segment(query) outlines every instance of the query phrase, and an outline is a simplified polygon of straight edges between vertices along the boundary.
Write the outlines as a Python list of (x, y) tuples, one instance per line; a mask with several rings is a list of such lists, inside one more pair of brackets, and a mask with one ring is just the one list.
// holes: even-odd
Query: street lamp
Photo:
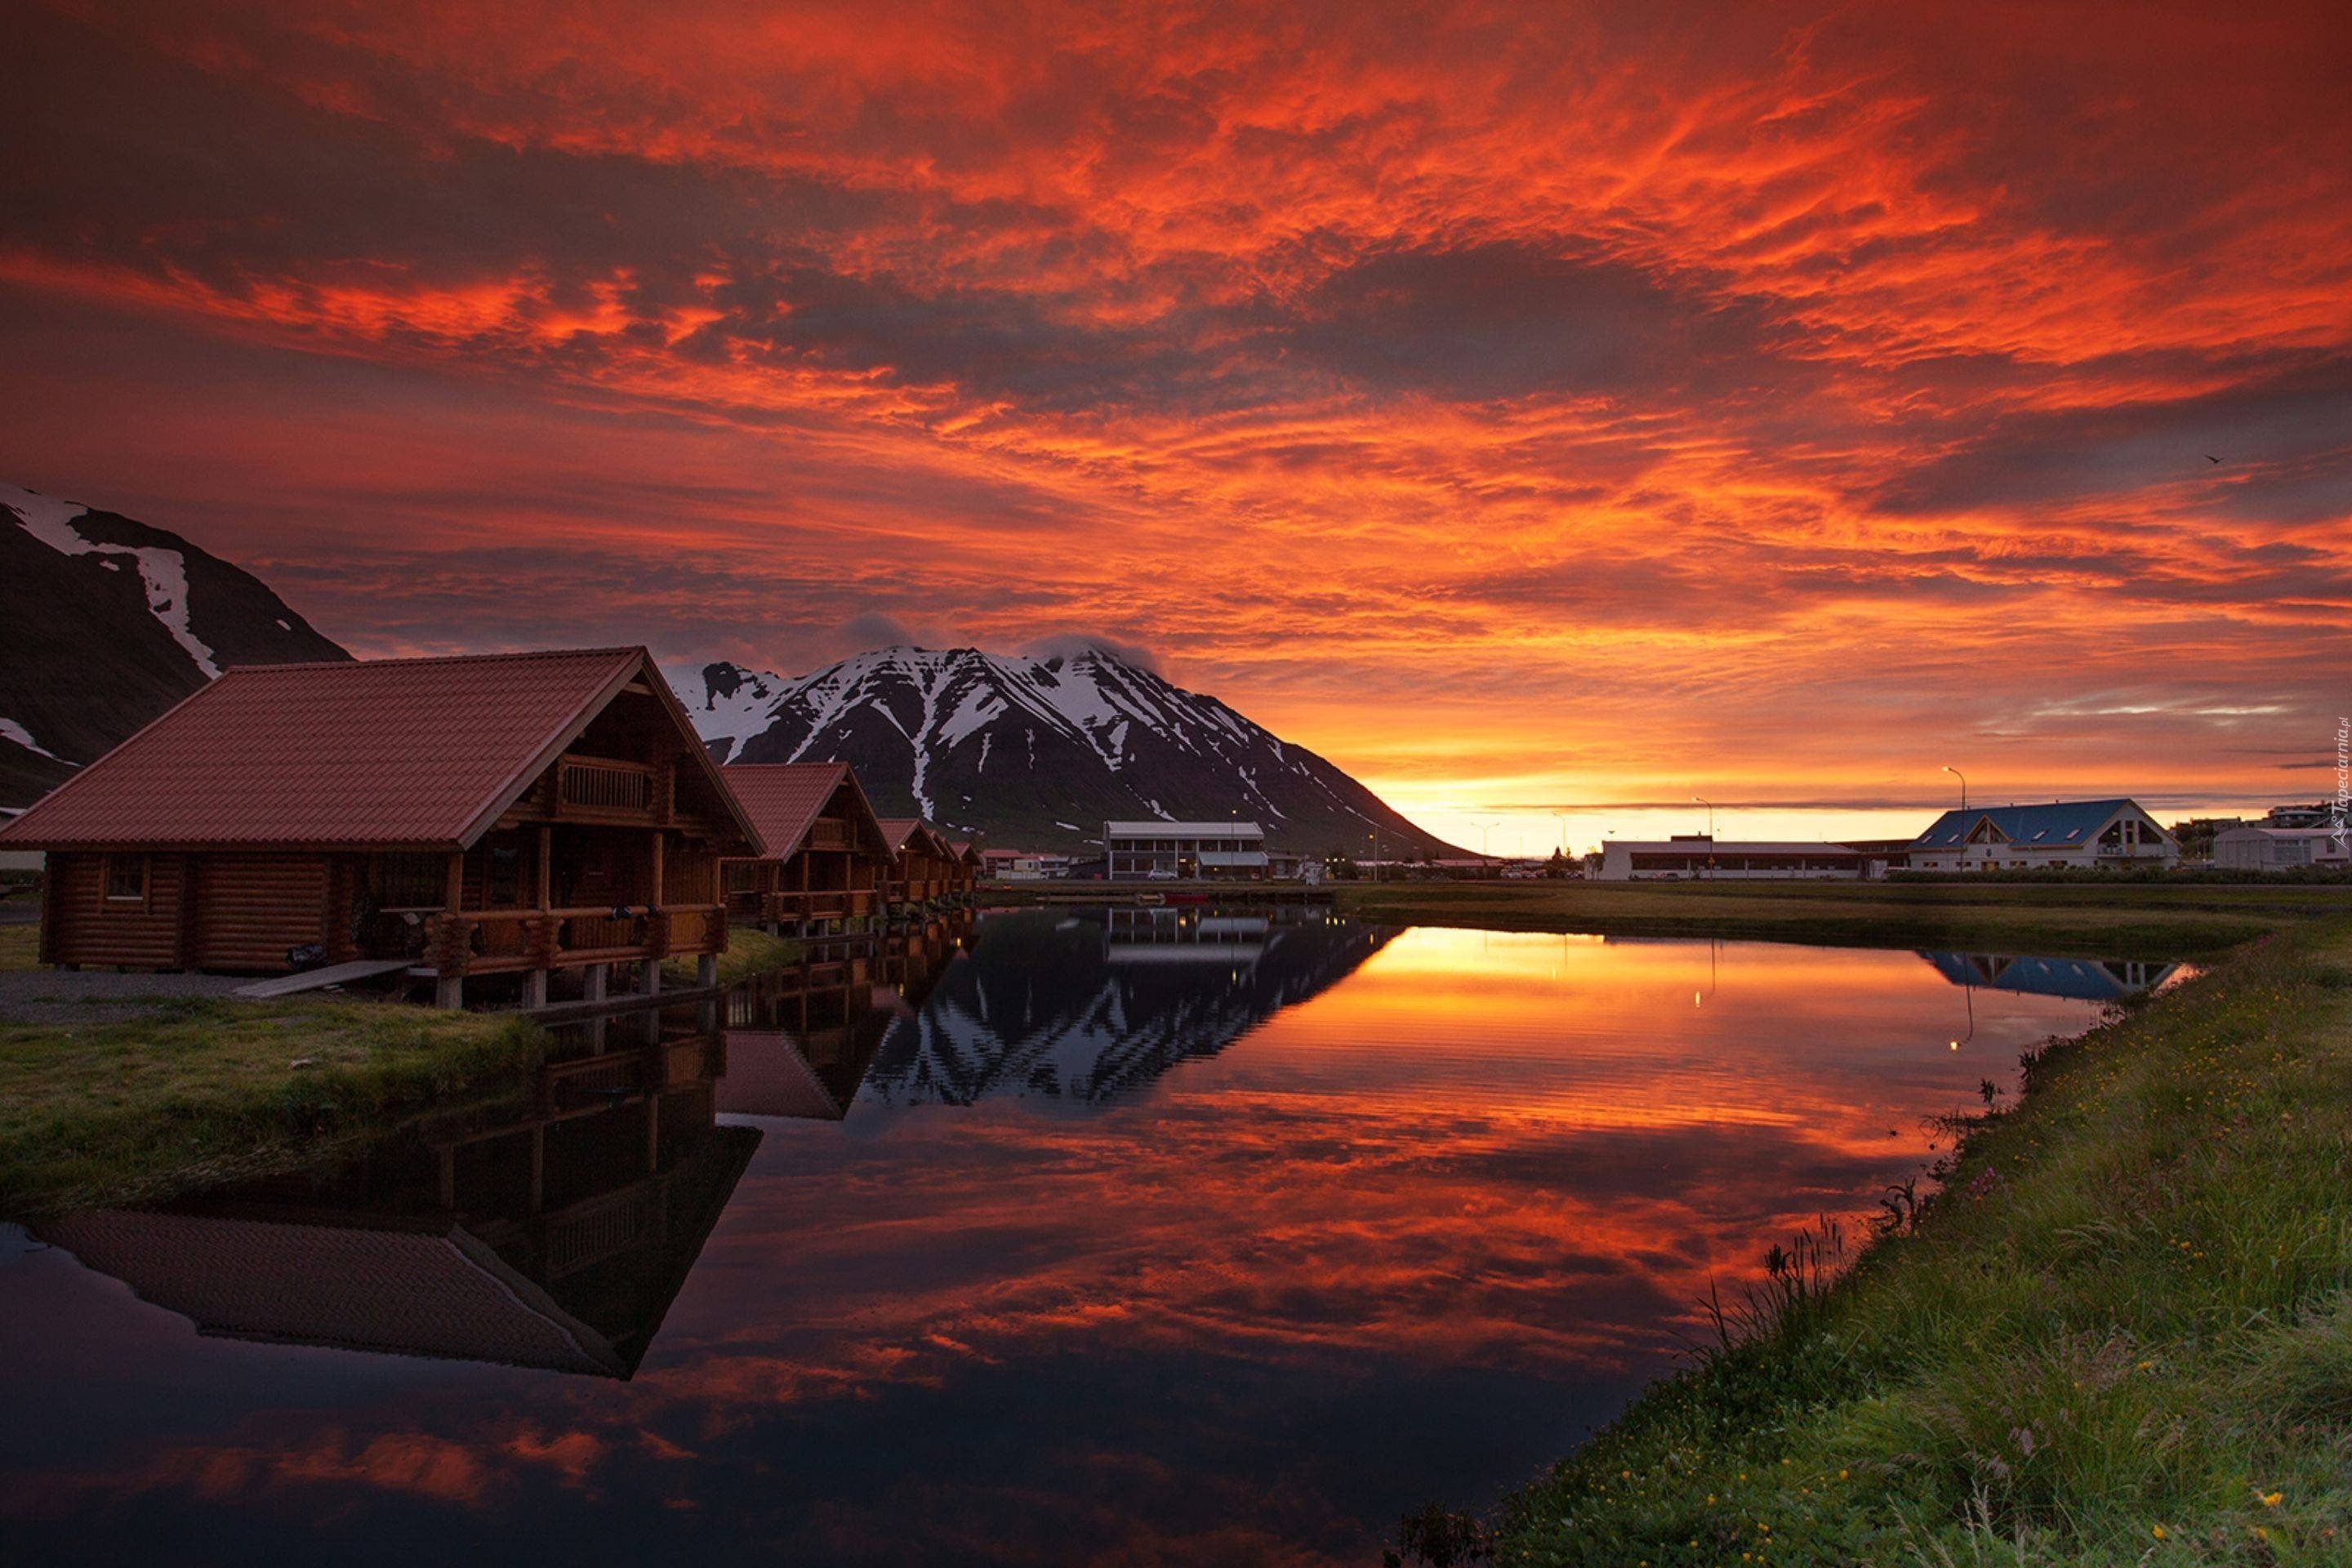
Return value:
[(1692, 798), (1695, 804), (1700, 804), (1706, 807), (1708, 826), (1707, 837), (1711, 840), (1715, 837), (1714, 808), (1713, 804), (1695, 795)]
[(1960, 809), (1967, 810), (1967, 784), (1965, 774), (1959, 770), (1946, 763), (1941, 770), (1953, 775), (1960, 781)]

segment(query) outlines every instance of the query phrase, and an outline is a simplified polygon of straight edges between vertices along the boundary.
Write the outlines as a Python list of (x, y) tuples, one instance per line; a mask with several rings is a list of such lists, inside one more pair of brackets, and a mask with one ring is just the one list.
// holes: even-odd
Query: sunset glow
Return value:
[(1320, 752), (1458, 844), (1520, 851), (1697, 826), (1694, 793), (1719, 803), (1727, 837), (1915, 832), (1963, 766), (1982, 799), (2128, 792), (2163, 816), (2321, 795), (2352, 649), (2352, 23), (2341, 6), (1966, 7), (812, 5), (103, 5), (65, 1), (17, 17), (0, 266), (0, 477), (173, 529), (263, 575), (325, 634), (362, 654), (645, 641), (670, 668), (717, 657), (789, 672), (890, 638), (1008, 649), (1077, 631), (1150, 649), (1170, 676)]

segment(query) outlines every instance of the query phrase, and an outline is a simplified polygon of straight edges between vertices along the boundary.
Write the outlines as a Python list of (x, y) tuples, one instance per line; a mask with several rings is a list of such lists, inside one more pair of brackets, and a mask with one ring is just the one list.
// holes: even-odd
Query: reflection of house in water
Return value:
[(1272, 923), (1264, 914), (1214, 914), (1191, 907), (1122, 907), (1107, 910), (1106, 958), (1113, 964), (1145, 963), (1252, 963), (1264, 952)]
[[(154, 1209), (79, 1210), (39, 1228), (43, 1236), (212, 1336), (477, 1361), (624, 1378), (634, 1373), (761, 1137), (756, 1129), (715, 1124), (713, 1086), (725, 1063), (725, 1041), (673, 1011), (655, 1040), (558, 1061), (542, 1069), (529, 1106), (493, 1116), (446, 1118), (385, 1141), (344, 1164), (238, 1186)], [(608, 1032), (640, 1041), (647, 1032), (635, 1016)]]
[(725, 1114), (842, 1120), (890, 1026), (919, 1006), (971, 926), (969, 914), (866, 939), (810, 945), (801, 964), (760, 977), (731, 994), (728, 1003), (729, 1068), (718, 1089), (718, 1110)]
[(864, 1091), (887, 1103), (969, 1102), (992, 1095), (1034, 1095), (1079, 1102), (1104, 1102), (1152, 1081), (1182, 1060), (1213, 1055), (1281, 1008), (1310, 998), (1346, 976), (1385, 943), (1391, 933), (1341, 922), (1310, 906), (1236, 918), (1183, 908), (1095, 911), (1080, 919), (1055, 910), (1025, 910), (983, 920), (971, 958), (944, 971), (926, 1006), (888, 1031)]
[(2175, 971), (2177, 964), (2161, 962), (2029, 957), (1924, 951), (1919, 954), (1954, 984), (2095, 1002), (2116, 1001), (2154, 989)]

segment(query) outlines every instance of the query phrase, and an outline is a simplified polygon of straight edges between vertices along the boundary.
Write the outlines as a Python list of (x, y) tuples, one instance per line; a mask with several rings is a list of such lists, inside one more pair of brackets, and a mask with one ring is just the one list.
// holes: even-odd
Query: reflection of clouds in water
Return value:
[[(691, 1515), (718, 1538), (795, 1539), (815, 1558), (1021, 1560), (1103, 1554), (1359, 1561), (1397, 1512), (1431, 1496), (1477, 1497), (1537, 1467), (1673, 1360), (1711, 1277), (1735, 1289), (1769, 1242), (1823, 1212), (1853, 1214), (1927, 1154), (1919, 1116), (1964, 1105), (2022, 1048), (2096, 1012), (2065, 997), (1980, 991), (1969, 1051), (1945, 1045), (1962, 997), (1917, 955), (1412, 930), (1379, 944), (1339, 928), (1272, 931), (1249, 969), (1108, 963), (1103, 928), (1040, 915), (992, 922), (884, 1044), (846, 1122), (764, 1120), (764, 1140), (633, 1383), (442, 1376), (306, 1413), (283, 1363), (257, 1363), (212, 1426), (151, 1447), (124, 1437), (90, 1466), (37, 1469), (54, 1513), (87, 1526), (76, 1498), (166, 1519), (228, 1501), (248, 1521), (334, 1507), (360, 1521), (415, 1509), (489, 1508), (593, 1554), (660, 1550), (660, 1521)], [(137, 1400), (95, 1375), (84, 1396)]]

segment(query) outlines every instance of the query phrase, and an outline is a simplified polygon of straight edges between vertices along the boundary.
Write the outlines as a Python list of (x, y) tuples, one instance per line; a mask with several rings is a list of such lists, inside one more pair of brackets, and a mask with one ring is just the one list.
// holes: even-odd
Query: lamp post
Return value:
[(1706, 807), (1708, 826), (1707, 837), (1711, 841), (1715, 836), (1714, 807), (1712, 803), (1694, 795), (1692, 798), (1695, 804), (1700, 804)]
[(1941, 770), (1959, 779), (1960, 788), (1960, 809), (1967, 810), (1967, 784), (1965, 774), (1958, 769), (1946, 763)]

